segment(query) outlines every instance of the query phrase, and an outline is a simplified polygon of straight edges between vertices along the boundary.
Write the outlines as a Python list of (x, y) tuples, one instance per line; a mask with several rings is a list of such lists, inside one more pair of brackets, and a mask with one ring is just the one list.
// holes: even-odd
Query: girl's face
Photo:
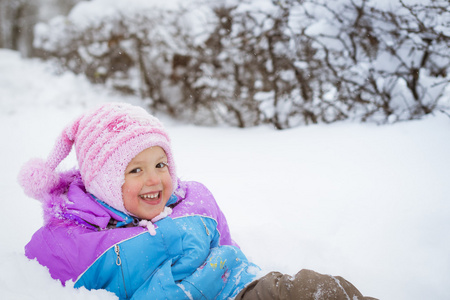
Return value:
[(150, 220), (160, 214), (163, 210), (172, 193), (173, 186), (167, 163), (167, 156), (162, 148), (155, 146), (144, 150), (134, 157), (128, 165), (125, 171), (125, 182), (122, 187), (122, 192), (125, 209), (138, 218)]

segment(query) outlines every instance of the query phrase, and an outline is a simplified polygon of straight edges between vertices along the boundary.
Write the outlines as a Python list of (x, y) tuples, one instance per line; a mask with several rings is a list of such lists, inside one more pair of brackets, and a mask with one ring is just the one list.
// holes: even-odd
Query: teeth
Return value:
[(159, 193), (155, 193), (157, 194), (150, 194), (142, 195), (139, 197), (146, 199), (154, 199), (158, 197), (159, 195)]

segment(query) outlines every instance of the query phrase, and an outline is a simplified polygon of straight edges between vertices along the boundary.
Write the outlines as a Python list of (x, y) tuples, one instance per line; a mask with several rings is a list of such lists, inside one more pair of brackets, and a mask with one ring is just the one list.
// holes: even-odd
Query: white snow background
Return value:
[[(382, 126), (345, 122), (328, 125), (317, 125), (280, 131), (267, 127), (240, 129), (223, 127), (210, 128), (187, 125), (160, 116), (172, 138), (178, 174), (182, 179), (200, 181), (210, 189), (227, 217), (234, 238), (249, 258), (267, 271), (274, 270), (292, 274), (305, 267), (323, 273), (342, 276), (354, 284), (363, 294), (383, 299), (450, 299), (450, 118), (444, 114), (437, 114), (421, 120)], [(136, 104), (141, 103), (139, 98), (122, 98), (98, 86), (91, 85), (83, 77), (70, 74), (54, 74), (50, 65), (36, 60), (24, 60), (15, 52), (0, 49), (0, 192), (2, 215), (0, 235), (0, 299), (116, 299), (115, 295), (104, 291), (88, 291), (84, 289), (74, 289), (70, 283), (64, 288), (50, 276), (45, 268), (24, 257), (24, 246), (43, 222), (40, 203), (24, 195), (16, 180), (18, 171), (23, 163), (33, 157), (46, 157), (64, 126), (89, 107), (105, 101), (126, 101)], [(75, 155), (64, 161), (62, 168), (67, 169), (75, 165)]]

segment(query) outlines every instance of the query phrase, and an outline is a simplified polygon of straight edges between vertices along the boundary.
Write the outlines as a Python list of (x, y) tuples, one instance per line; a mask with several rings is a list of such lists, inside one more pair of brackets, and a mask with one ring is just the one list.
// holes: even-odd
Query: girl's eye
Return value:
[(157, 168), (163, 168), (167, 166), (168, 166), (168, 164), (164, 162), (161, 162), (157, 164), (156, 167)]
[(142, 169), (140, 168), (134, 168), (136, 169), (132, 169), (129, 173), (138, 173), (142, 171)]

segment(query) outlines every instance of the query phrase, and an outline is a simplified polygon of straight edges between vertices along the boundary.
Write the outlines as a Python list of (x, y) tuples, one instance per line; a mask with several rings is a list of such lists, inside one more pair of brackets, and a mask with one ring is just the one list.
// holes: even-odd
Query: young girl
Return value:
[[(121, 103), (108, 103), (85, 114), (66, 127), (58, 139), (47, 160), (34, 159), (27, 163), (19, 174), (19, 181), (27, 194), (43, 203), (44, 215), (44, 226), (36, 232), (25, 248), (25, 255), (47, 267), (52, 277), (64, 283), (68, 280), (74, 280), (76, 288), (83, 286), (89, 289), (105, 289), (114, 293), (121, 299), (314, 299), (365, 299), (357, 289), (342, 278), (323, 275), (307, 270), (302, 270), (294, 277), (273, 272), (257, 280), (258, 267), (249, 261), (232, 239), (224, 216), (210, 192), (200, 183), (178, 181), (169, 138), (161, 123), (141, 108)], [(54, 171), (60, 163), (70, 152), (75, 147), (79, 169), (65, 172)]]

